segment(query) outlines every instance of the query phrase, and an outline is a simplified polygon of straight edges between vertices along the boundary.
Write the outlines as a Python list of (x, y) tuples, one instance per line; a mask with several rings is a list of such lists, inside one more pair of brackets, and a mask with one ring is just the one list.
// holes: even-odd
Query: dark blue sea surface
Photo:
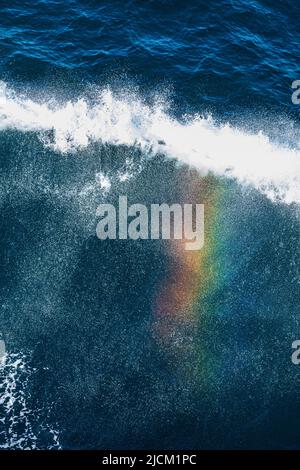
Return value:
[(75, 1), (1, 1), (1, 70), (3, 78), (14, 80), (20, 85), (41, 83), (46, 88), (63, 86), (65, 93), (72, 93), (76, 81), (78, 87), (91, 83), (111, 83), (122, 78), (137, 83), (146, 90), (153, 87), (170, 88), (183, 110), (191, 108), (203, 112), (210, 109), (223, 114), (225, 110), (233, 112), (245, 112), (245, 109), (268, 110), (284, 113), (292, 110), (290, 96), (291, 82), (297, 78), (298, 68), (297, 46), (299, 37), (298, 6), (294, 0), (273, 2), (239, 1), (228, 0), (220, 3), (199, 1), (189, 3), (178, 1), (121, 2)]
[[(296, 0), (151, 1), (1, 0), (0, 9), (0, 329), (8, 353), (0, 369), (0, 448), (19, 449), (154, 449), (299, 448), (300, 367), (291, 362), (292, 342), (300, 337), (300, 267), (299, 218), (300, 191), (299, 106), (292, 103), (292, 81), (299, 79), (300, 5)], [(206, 203), (213, 228), (208, 231), (208, 263), (195, 282), (184, 257), (163, 241), (99, 241), (96, 235), (96, 209), (100, 203), (117, 203), (119, 195), (127, 195), (131, 203)], [(163, 303), (165, 297), (170, 317), (181, 306), (181, 315), (192, 320), (168, 325), (167, 335), (156, 315)], [(186, 277), (192, 288), (181, 287)]]

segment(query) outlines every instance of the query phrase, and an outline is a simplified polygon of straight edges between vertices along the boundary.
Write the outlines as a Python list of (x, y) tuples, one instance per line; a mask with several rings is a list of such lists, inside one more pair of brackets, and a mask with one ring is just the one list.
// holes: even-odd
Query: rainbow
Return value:
[[(185, 354), (190, 358), (190, 350), (198, 350), (197, 357), (198, 367), (202, 354), (198, 346), (198, 334), (201, 328), (204, 328), (209, 309), (205, 308), (208, 299), (218, 287), (223, 277), (224, 264), (221, 259), (224, 252), (224, 248), (218, 235), (221, 229), (220, 215), (224, 205), (224, 197), (225, 189), (223, 183), (212, 176), (202, 177), (193, 173), (193, 178), (183, 182), (184, 187), (187, 187), (186, 198), (196, 204), (204, 203), (205, 213), (205, 236), (204, 247), (198, 251), (185, 251), (185, 240), (173, 241), (168, 246), (169, 269), (167, 275), (162, 284), (154, 301), (153, 308), (153, 328), (154, 336), (160, 347), (170, 355), (178, 358), (183, 367)], [(186, 364), (189, 368), (191, 364)]]

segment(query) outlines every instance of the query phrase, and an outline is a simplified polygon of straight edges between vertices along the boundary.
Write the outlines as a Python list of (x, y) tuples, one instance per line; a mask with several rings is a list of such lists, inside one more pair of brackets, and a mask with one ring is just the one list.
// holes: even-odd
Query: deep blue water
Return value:
[[(0, 7), (0, 299), (0, 328), (9, 354), (0, 375), (0, 446), (11, 448), (196, 448), (299, 448), (299, 369), (290, 362), (292, 340), (299, 339), (300, 289), (299, 266), (299, 107), (291, 102), (291, 83), (299, 78), (300, 6), (296, 0), (223, 0), (218, 2), (196, 1), (75, 1), (2, 0)], [(229, 245), (218, 235), (226, 253), (220, 254), (219, 286), (199, 308), (199, 315), (209, 311), (206, 329), (183, 333), (182, 340), (204, 343), (212, 352), (202, 370), (212, 369), (205, 384), (198, 382), (199, 366), (194, 363), (194, 349), (182, 359), (190, 365), (190, 373), (179, 368), (182, 360), (159, 346), (151, 334), (153, 300), (169, 272), (169, 256), (163, 243), (108, 243), (100, 246), (95, 234), (95, 210), (101, 201), (115, 202), (119, 194), (128, 194), (134, 202), (183, 202), (195, 176), (186, 166), (190, 154), (202, 152), (202, 128), (177, 134), (177, 124), (190, 123), (197, 114), (207, 119), (208, 139), (214, 131), (208, 116), (218, 125), (228, 123), (246, 134), (256, 135), (260, 130), (269, 137), (280, 154), (291, 147), (295, 151), (290, 161), (272, 164), (264, 158), (268, 148), (260, 143), (261, 153), (248, 155), (249, 142), (245, 137), (221, 140), (214, 156), (213, 185), (222, 186), (224, 193), (220, 233), (231, 231)], [(167, 104), (164, 116), (172, 128), (169, 134), (165, 121), (154, 129), (155, 111), (160, 100)], [(235, 164), (231, 157), (239, 152), (247, 163), (233, 170), (233, 178), (224, 178)], [(99, 101), (108, 107), (104, 118), (97, 107)], [(219, 147), (229, 158), (224, 165)], [(272, 193), (280, 195), (274, 203)]]
[(88, 83), (111, 83), (120, 79), (131, 80), (147, 90), (154, 87), (171, 89), (176, 102), (180, 103), (181, 109), (210, 110), (223, 113), (225, 109), (232, 112), (245, 112), (245, 108), (265, 111), (269, 110), (283, 113), (291, 111), (290, 87), (298, 72), (297, 47), (299, 37), (298, 6), (296, 1), (275, 2), (231, 1), (227, 0), (217, 5), (213, 2), (192, 2), (187, 7), (186, 2), (129, 2), (27, 1), (1, 2), (1, 72), (3, 77), (20, 83), (41, 84), (46, 87), (70, 89)]

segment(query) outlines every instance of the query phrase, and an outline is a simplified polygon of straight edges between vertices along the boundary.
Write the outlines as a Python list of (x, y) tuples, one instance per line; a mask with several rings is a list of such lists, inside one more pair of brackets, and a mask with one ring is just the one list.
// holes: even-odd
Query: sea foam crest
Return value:
[(126, 94), (121, 97), (106, 89), (98, 93), (98, 97), (91, 103), (83, 98), (58, 104), (51, 99), (46, 102), (40, 103), (15, 93), (2, 82), (0, 88), (0, 129), (14, 128), (24, 131), (39, 131), (45, 144), (62, 153), (71, 152), (84, 148), (94, 141), (116, 145), (138, 146), (144, 151), (154, 154), (160, 152), (170, 157), (175, 158), (196, 168), (204, 175), (210, 172), (218, 176), (224, 176), (237, 179), (241, 184), (250, 184), (273, 200), (280, 200), (288, 203), (300, 203), (300, 151), (294, 148), (282, 147), (271, 142), (269, 138), (261, 132), (252, 134), (228, 125), (216, 125), (212, 119), (195, 116), (182, 122), (170, 116), (161, 102), (151, 107), (142, 102), (138, 97)]

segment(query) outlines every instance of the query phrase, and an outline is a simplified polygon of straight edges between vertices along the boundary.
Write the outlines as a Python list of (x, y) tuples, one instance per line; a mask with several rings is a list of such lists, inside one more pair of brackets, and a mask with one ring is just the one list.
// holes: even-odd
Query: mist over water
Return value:
[[(299, 371), (290, 361), (292, 342), (299, 337), (300, 262), (299, 227), (300, 180), (299, 109), (291, 103), (291, 82), (297, 78), (298, 10), (297, 3), (224, 1), (215, 6), (201, 2), (190, 5), (179, 2), (93, 2), (67, 1), (59, 13), (56, 1), (13, 1), (1, 3), (0, 120), (0, 331), (6, 347), (5, 359), (0, 365), (0, 448), (126, 449), (131, 448), (298, 448)], [(172, 240), (100, 241), (96, 238), (97, 208), (102, 202), (117, 205), (119, 195), (127, 195), (129, 203), (204, 203), (206, 213), (205, 250), (189, 254)]]

